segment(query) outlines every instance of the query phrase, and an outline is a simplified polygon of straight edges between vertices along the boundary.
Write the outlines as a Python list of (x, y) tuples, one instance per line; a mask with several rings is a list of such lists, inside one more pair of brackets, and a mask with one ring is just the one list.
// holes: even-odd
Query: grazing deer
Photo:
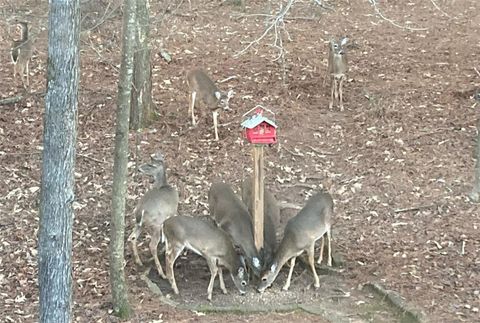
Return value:
[(166, 251), (166, 265), (167, 277), (175, 294), (179, 294), (174, 275), (173, 269), (175, 261), (185, 248), (189, 249), (206, 259), (211, 275), (207, 291), (207, 299), (212, 300), (213, 285), (218, 272), (220, 284), (220, 287), (223, 293), (227, 293), (223, 279), (222, 266), (228, 270), (235, 285), (241, 294), (245, 294), (248, 281), (248, 277), (242, 257), (237, 254), (230, 238), (224, 231), (214, 225), (212, 222), (193, 217), (181, 216), (176, 216), (166, 220), (163, 227), (165, 239)]
[(340, 110), (343, 111), (344, 110), (343, 101), (343, 83), (346, 78), (346, 74), (348, 71), (348, 64), (345, 46), (348, 42), (348, 38), (344, 37), (337, 43), (335, 39), (330, 40), (329, 44), (328, 65), (328, 73), (331, 79), (331, 96), (329, 106), (332, 110), (334, 98), (339, 100)]
[(162, 236), (162, 227), (165, 220), (176, 215), (179, 197), (177, 190), (168, 184), (165, 171), (165, 163), (164, 158), (159, 152), (152, 157), (151, 162), (139, 166), (139, 171), (144, 174), (151, 176), (154, 180), (153, 187), (145, 193), (138, 204), (135, 210), (136, 224), (129, 238), (131, 242), (135, 261), (139, 266), (143, 265), (138, 254), (137, 245), (137, 241), (141, 233), (142, 226), (145, 226), (147, 231), (151, 236), (149, 247), (159, 274), (162, 278), (166, 278), (159, 260), (157, 252), (157, 248)]
[[(271, 192), (264, 188), (264, 243), (263, 250), (261, 250), (262, 262), (264, 265), (268, 265), (272, 261), (274, 253), (275, 253), (277, 244), (277, 238), (276, 236), (280, 221), (280, 209), (277, 200)], [(253, 216), (253, 203), (252, 178), (249, 176), (243, 180), (241, 188), (242, 198), (243, 201), (247, 207), (251, 216)]]
[(230, 235), (233, 241), (234, 245), (239, 247), (246, 258), (247, 265), (250, 267), (255, 275), (259, 276), (262, 268), (259, 255), (254, 242), (253, 225), (248, 210), (244, 204), (233, 191), (229, 184), (222, 183), (213, 183), (208, 194), (208, 198), (210, 213), (217, 225)]
[(27, 22), (18, 22), (16, 23), (20, 30), (21, 38), (18, 40), (14, 40), (11, 45), (11, 57), (14, 68), (13, 67), (14, 80), (19, 73), (24, 87), (29, 87), (29, 62), (32, 56), (33, 50), (32, 41), (29, 37), (29, 31)]
[(219, 90), (215, 84), (203, 70), (199, 69), (194, 69), (187, 73), (186, 79), (191, 95), (191, 101), (189, 107), (189, 112), (191, 113), (192, 125), (196, 125), (194, 110), (195, 102), (197, 97), (203, 102), (206, 107), (212, 111), (214, 126), (215, 140), (219, 141), (218, 132), (218, 116), (221, 110), (230, 110), (229, 105), (229, 101), (233, 94), (233, 89), (226, 93)]
[[(273, 283), (285, 263), (290, 259), (290, 268), (287, 280), (282, 290), (287, 290), (289, 289), (296, 258), (305, 251), (307, 252), (309, 264), (314, 276), (314, 285), (317, 289), (320, 285), (314, 262), (314, 254), (315, 242), (326, 234), (328, 241), (328, 265), (331, 266), (331, 251), (330, 234), (333, 211), (333, 201), (331, 196), (327, 193), (317, 193), (310, 198), (304, 207), (296, 216), (289, 220), (286, 226), (283, 238), (272, 261), (262, 275), (260, 284), (257, 288), (261, 293)], [(322, 255), (324, 246), (322, 241), (321, 251), (320, 255)]]

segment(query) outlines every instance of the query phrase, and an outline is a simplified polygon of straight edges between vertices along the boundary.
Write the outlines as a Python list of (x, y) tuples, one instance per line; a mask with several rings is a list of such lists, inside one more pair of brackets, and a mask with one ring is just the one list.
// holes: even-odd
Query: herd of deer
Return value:
[[(196, 126), (194, 107), (197, 97), (212, 111), (213, 117), (215, 141), (219, 139), (218, 132), (218, 116), (221, 110), (229, 110), (229, 100), (233, 95), (233, 91), (224, 92), (219, 90), (215, 84), (203, 70), (199, 69), (195, 69), (188, 72), (186, 76), (186, 80), (189, 88), (191, 98), (189, 108), (192, 120), (192, 125)], [(346, 74), (348, 70), (348, 65), (346, 51), (347, 38), (342, 38), (338, 42), (334, 39), (329, 41), (328, 69), (327, 73), (330, 77), (331, 83), (331, 96), (329, 106), (332, 110), (334, 99), (338, 99), (340, 110), (344, 110), (343, 103), (343, 83), (346, 78)], [(29, 65), (33, 52), (32, 40), (29, 36), (29, 31), (27, 22), (21, 21), (14, 22), (20, 33), (20, 39), (13, 41), (11, 45), (11, 57), (14, 68), (13, 70), (14, 78), (20, 75), (23, 86), (28, 88), (29, 84)]]
[[(176, 215), (179, 198), (177, 191), (167, 183), (164, 158), (160, 153), (152, 157), (151, 162), (140, 166), (138, 171), (153, 177), (154, 185), (141, 199), (135, 211), (136, 224), (129, 238), (131, 242), (135, 261), (138, 265), (142, 265), (137, 248), (137, 241), (144, 226), (151, 237), (149, 247), (159, 274), (163, 278), (168, 278), (174, 292), (179, 293), (175, 280), (173, 268), (175, 261), (185, 248), (205, 257), (211, 273), (207, 299), (211, 300), (214, 281), (218, 273), (221, 290), (226, 293), (222, 270), (224, 267), (229, 271), (235, 285), (241, 293), (245, 293), (249, 278), (247, 267), (255, 276), (260, 278), (257, 290), (262, 292), (273, 283), (285, 263), (290, 260), (290, 270), (283, 290), (289, 288), (296, 257), (306, 251), (308, 255), (308, 261), (314, 277), (314, 286), (319, 288), (319, 279), (315, 270), (314, 257), (315, 242), (323, 237), (318, 264), (323, 260), (324, 240), (328, 239), (328, 266), (332, 264), (330, 236), (333, 208), (333, 201), (329, 193), (318, 193), (310, 197), (303, 209), (287, 223), (281, 242), (277, 247), (277, 231), (279, 226), (280, 210), (274, 196), (266, 190), (264, 191), (265, 203), (264, 248), (260, 251), (255, 248), (251, 215), (252, 211), (251, 179), (244, 180), (242, 184), (242, 200), (236, 195), (230, 185), (223, 183), (213, 183), (208, 194), (210, 214), (214, 222), (194, 217)], [(192, 124), (196, 125), (194, 109), (197, 97), (213, 113), (215, 141), (219, 139), (218, 132), (218, 116), (221, 110), (229, 110), (229, 101), (234, 91), (222, 92), (202, 69), (195, 69), (187, 72), (186, 79), (190, 93), (189, 113), (191, 114)], [(348, 68), (345, 46), (349, 39), (343, 38), (338, 42), (333, 39), (329, 42), (328, 71), (331, 82), (331, 94), (329, 107), (332, 108), (334, 99), (338, 99), (341, 111), (343, 108), (343, 85)], [(20, 39), (12, 41), (11, 56), (14, 67), (14, 77), (20, 75), (23, 85), (29, 86), (29, 64), (32, 54), (32, 42), (29, 36), (27, 22), (16, 22), (20, 32)], [(165, 244), (166, 276), (158, 257), (158, 246), (162, 239)], [(240, 256), (236, 250), (237, 246), (240, 250)]]
[[(297, 215), (288, 221), (279, 245), (277, 247), (277, 235), (280, 219), (280, 209), (274, 196), (265, 189), (264, 193), (265, 205), (264, 246), (262, 250), (257, 250), (254, 241), (252, 221), (252, 178), (247, 178), (241, 184), (241, 199), (235, 194), (231, 186), (225, 183), (217, 182), (211, 185), (208, 195), (210, 219), (190, 216), (176, 215), (179, 198), (177, 191), (167, 183), (164, 158), (159, 152), (152, 157), (150, 162), (140, 166), (139, 171), (154, 178), (153, 187), (145, 193), (135, 209), (136, 224), (128, 239), (131, 243), (135, 261), (138, 265), (142, 265), (137, 248), (137, 241), (143, 227), (151, 235), (149, 247), (159, 274), (163, 279), (168, 279), (175, 294), (179, 294), (174, 275), (174, 262), (186, 248), (206, 259), (211, 275), (207, 291), (207, 299), (211, 301), (214, 281), (218, 273), (221, 291), (227, 293), (223, 277), (223, 269), (228, 270), (235, 285), (241, 294), (245, 294), (249, 280), (249, 270), (260, 279), (256, 289), (261, 293), (273, 283), (283, 266), (290, 260), (290, 268), (287, 280), (283, 288), (288, 291), (296, 258), (306, 250), (309, 265), (314, 277), (314, 285), (317, 289), (320, 285), (314, 262), (315, 242), (323, 237), (317, 263), (321, 263), (325, 245), (324, 240), (328, 240), (328, 266), (332, 266), (331, 245), (331, 229), (333, 209), (333, 199), (326, 191), (312, 195)], [(157, 247), (161, 240), (165, 243), (166, 275), (158, 258)]]

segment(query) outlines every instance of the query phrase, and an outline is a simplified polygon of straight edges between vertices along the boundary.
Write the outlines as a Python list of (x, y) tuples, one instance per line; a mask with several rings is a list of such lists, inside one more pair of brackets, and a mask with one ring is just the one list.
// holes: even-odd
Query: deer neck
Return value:
[(168, 185), (166, 176), (165, 171), (166, 170), (161, 170), (163, 171), (158, 172), (155, 177), (154, 180), (154, 187), (160, 188), (161, 187)]
[(28, 26), (25, 24), (21, 24), (21, 39), (24, 43), (25, 42), (28, 40)]

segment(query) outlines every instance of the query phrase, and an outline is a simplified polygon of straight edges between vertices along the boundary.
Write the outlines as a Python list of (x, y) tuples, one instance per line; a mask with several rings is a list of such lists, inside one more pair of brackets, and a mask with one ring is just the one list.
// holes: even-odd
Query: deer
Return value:
[(165, 161), (162, 153), (157, 153), (151, 157), (151, 162), (139, 166), (138, 170), (143, 174), (151, 176), (154, 181), (152, 188), (146, 192), (137, 205), (134, 212), (136, 220), (135, 226), (128, 239), (131, 242), (135, 263), (140, 266), (144, 266), (139, 256), (137, 248), (137, 241), (140, 235), (144, 225), (151, 238), (149, 245), (150, 252), (153, 256), (158, 273), (162, 278), (166, 278), (159, 260), (157, 252), (158, 245), (162, 237), (162, 228), (165, 220), (176, 215), (178, 206), (179, 196), (177, 190), (168, 184), (165, 169)]
[(229, 101), (233, 96), (233, 90), (226, 92), (220, 91), (203, 69), (193, 69), (187, 73), (186, 78), (190, 93), (190, 98), (189, 113), (191, 113), (192, 125), (196, 126), (194, 110), (196, 99), (199, 98), (208, 109), (212, 111), (214, 127), (215, 142), (219, 140), (218, 131), (218, 116), (221, 110), (227, 111), (230, 110), (229, 105)]
[(349, 38), (343, 37), (337, 43), (335, 39), (331, 39), (329, 43), (328, 64), (328, 74), (330, 75), (331, 83), (331, 96), (329, 105), (329, 109), (333, 109), (333, 104), (334, 98), (339, 100), (340, 111), (344, 111), (343, 100), (343, 83), (346, 78), (346, 74), (348, 71), (348, 63), (345, 44), (346, 45)]
[[(315, 242), (326, 235), (328, 240), (328, 266), (332, 266), (331, 245), (331, 229), (333, 210), (333, 200), (330, 194), (325, 192), (319, 192), (310, 197), (306, 204), (295, 217), (291, 218), (286, 225), (283, 238), (272, 261), (264, 271), (261, 276), (261, 281), (256, 289), (261, 293), (272, 284), (278, 275), (282, 267), (290, 260), (290, 268), (286, 282), (282, 289), (286, 291), (289, 289), (296, 258), (306, 251), (308, 255), (308, 261), (314, 277), (314, 287), (319, 288), (320, 284), (318, 276), (316, 272), (314, 261)], [(320, 263), (324, 250), (324, 244), (322, 239), (322, 244), (320, 250)]]
[[(264, 188), (264, 244), (263, 248), (260, 252), (262, 257), (262, 263), (265, 265), (270, 263), (276, 250), (277, 242), (277, 232), (280, 222), (280, 209), (277, 200), (271, 192)], [(253, 202), (252, 179), (250, 175), (242, 181), (241, 192), (242, 200), (247, 207), (251, 216), (253, 216)]]
[(173, 270), (175, 261), (185, 248), (205, 258), (211, 274), (210, 281), (207, 290), (207, 299), (211, 302), (214, 281), (217, 275), (219, 276), (220, 287), (223, 293), (227, 294), (223, 276), (222, 267), (228, 270), (233, 281), (240, 294), (245, 294), (248, 283), (248, 274), (245, 268), (245, 263), (242, 256), (238, 255), (228, 234), (208, 220), (203, 220), (199, 218), (179, 215), (168, 219), (164, 223), (163, 228), (165, 240), (166, 252), (166, 269), (167, 277), (175, 294), (179, 294)]
[(262, 267), (259, 254), (254, 241), (253, 227), (250, 215), (245, 205), (234, 192), (230, 185), (218, 182), (212, 184), (208, 194), (208, 199), (210, 215), (218, 226), (230, 235), (233, 241), (234, 245), (239, 247), (246, 259), (247, 266), (253, 271), (255, 276), (259, 276), (261, 272)]
[(19, 22), (16, 22), (17, 28), (19, 27), (21, 36), (19, 40), (12, 41), (11, 46), (11, 57), (13, 65), (13, 72), (14, 80), (16, 80), (17, 74), (20, 75), (24, 88), (29, 87), (29, 63), (33, 54), (33, 50), (32, 39), (29, 38), (29, 34), (28, 23), (23, 21)]

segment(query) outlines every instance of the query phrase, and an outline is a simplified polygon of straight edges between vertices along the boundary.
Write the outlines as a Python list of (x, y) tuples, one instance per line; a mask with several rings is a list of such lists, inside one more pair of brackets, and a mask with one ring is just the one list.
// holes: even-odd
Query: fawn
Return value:
[(165, 172), (165, 163), (164, 158), (160, 153), (156, 153), (152, 158), (151, 162), (139, 166), (139, 171), (154, 178), (154, 182), (153, 187), (145, 193), (139, 202), (135, 210), (136, 224), (131, 234), (128, 239), (131, 241), (135, 261), (139, 266), (143, 265), (138, 253), (137, 246), (137, 242), (142, 230), (142, 226), (145, 226), (151, 237), (149, 248), (154, 260), (159, 274), (162, 278), (166, 278), (159, 260), (157, 252), (157, 248), (162, 236), (162, 229), (164, 221), (170, 217), (175, 216), (177, 211), (179, 197), (177, 190), (168, 184)]
[(248, 281), (248, 275), (245, 269), (245, 264), (242, 257), (237, 254), (230, 238), (223, 230), (215, 226), (212, 222), (193, 217), (183, 216), (176, 216), (165, 220), (163, 228), (165, 237), (166, 253), (166, 269), (167, 277), (175, 294), (179, 294), (174, 275), (173, 269), (175, 261), (185, 248), (189, 249), (206, 259), (211, 275), (210, 281), (207, 290), (207, 300), (212, 300), (213, 285), (218, 272), (221, 290), (225, 295), (227, 292), (223, 279), (222, 266), (228, 270), (235, 285), (241, 294), (245, 294)]
[(17, 74), (21, 76), (22, 83), (25, 88), (29, 86), (29, 62), (32, 56), (33, 50), (32, 41), (29, 37), (29, 31), (27, 22), (16, 22), (17, 26), (20, 27), (20, 31), (21, 37), (19, 40), (14, 40), (11, 45), (11, 57), (14, 68), (13, 71), (14, 79), (16, 79)]
[(218, 116), (221, 110), (230, 110), (229, 103), (230, 98), (233, 97), (233, 90), (226, 92), (220, 91), (215, 84), (203, 70), (199, 69), (195, 69), (188, 72), (186, 78), (189, 89), (191, 95), (191, 99), (189, 107), (189, 112), (191, 113), (192, 125), (196, 125), (194, 110), (195, 102), (197, 97), (201, 100), (206, 107), (212, 111), (213, 116), (215, 140), (219, 141), (218, 130)]
[[(290, 259), (290, 270), (285, 284), (283, 290), (289, 289), (296, 258), (305, 251), (307, 252), (309, 264), (314, 276), (314, 285), (317, 289), (320, 285), (314, 262), (314, 250), (316, 241), (326, 235), (328, 239), (328, 264), (330, 267), (332, 263), (331, 250), (331, 227), (333, 211), (333, 200), (329, 193), (317, 193), (310, 198), (302, 209), (296, 216), (289, 220), (286, 226), (283, 238), (272, 261), (262, 275), (260, 284), (257, 288), (259, 292), (262, 292), (271, 285), (286, 262)], [(319, 262), (321, 262), (324, 249), (324, 244), (322, 239)]]
[(339, 100), (340, 110), (343, 111), (344, 110), (343, 101), (343, 83), (346, 78), (346, 74), (348, 71), (348, 64), (345, 46), (348, 42), (348, 38), (344, 37), (338, 42), (334, 39), (330, 40), (329, 44), (328, 65), (328, 74), (330, 75), (331, 83), (331, 96), (329, 106), (332, 110), (334, 98)]
[(212, 183), (208, 196), (210, 214), (218, 226), (220, 227), (231, 236), (233, 243), (241, 249), (246, 258), (247, 265), (253, 272), (257, 276), (261, 273), (261, 264), (259, 254), (254, 243), (253, 226), (248, 210), (244, 204), (237, 196), (229, 185), (224, 183)]
[[(277, 242), (277, 231), (280, 221), (280, 209), (277, 200), (271, 192), (264, 188), (264, 243), (263, 250), (261, 250), (262, 262), (265, 266), (270, 263), (276, 250)], [(242, 199), (248, 209), (251, 216), (253, 216), (253, 203), (252, 178), (249, 176), (242, 181), (241, 191)]]

